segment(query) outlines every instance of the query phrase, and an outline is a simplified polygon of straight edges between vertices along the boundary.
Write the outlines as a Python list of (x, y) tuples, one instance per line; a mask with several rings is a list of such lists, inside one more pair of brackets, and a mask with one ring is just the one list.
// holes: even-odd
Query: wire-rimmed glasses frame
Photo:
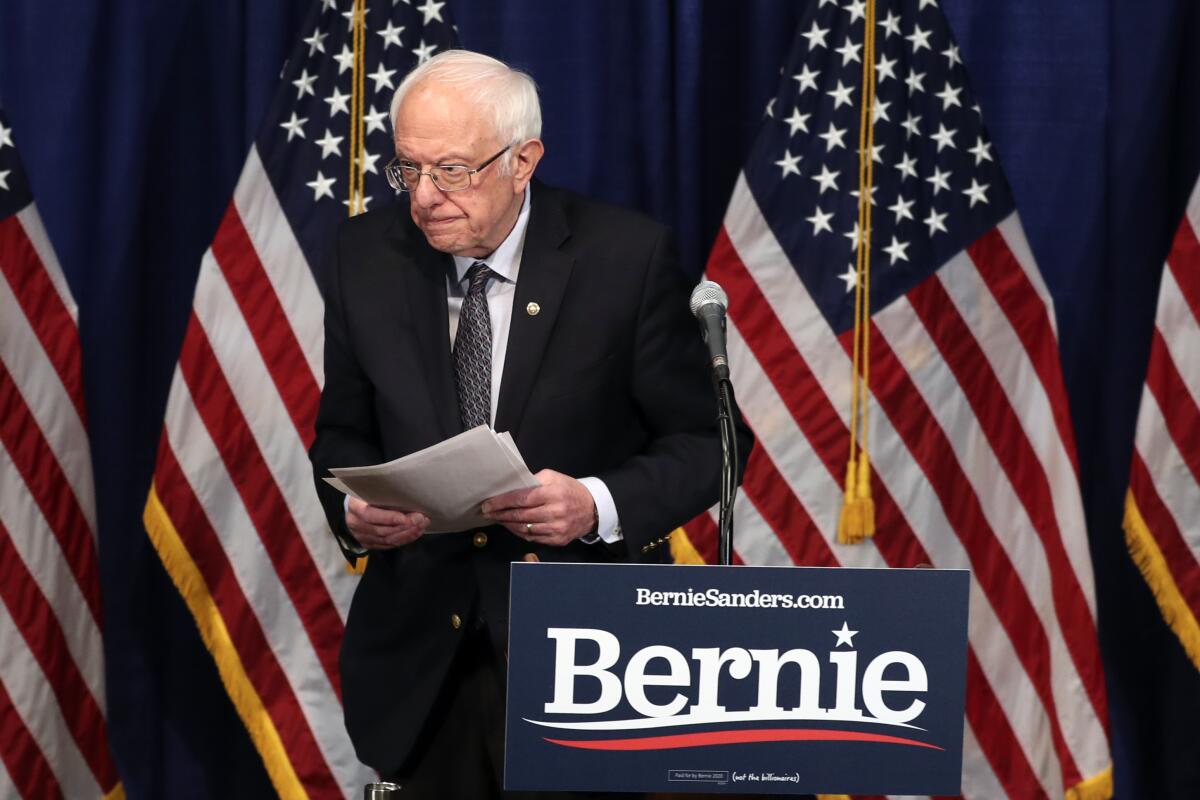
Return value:
[(446, 192), (462, 191), (471, 187), (473, 183), (472, 177), (488, 167), (510, 149), (513, 145), (509, 144), (475, 168), (470, 168), (465, 165), (451, 164), (438, 164), (423, 172), (416, 164), (395, 158), (384, 167), (384, 172), (389, 183), (396, 191), (407, 192), (415, 192), (422, 176), (429, 176), (434, 185), (441, 191)]

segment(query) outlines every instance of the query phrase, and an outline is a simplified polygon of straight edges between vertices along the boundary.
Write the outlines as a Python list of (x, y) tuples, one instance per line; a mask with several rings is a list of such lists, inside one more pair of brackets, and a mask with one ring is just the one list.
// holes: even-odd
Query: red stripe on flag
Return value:
[(967, 247), (967, 252), (1025, 350), (1049, 399), (1058, 432), (1077, 475), (1079, 471), (1078, 459), (1066, 390), (1059, 359), (1057, 339), (1048, 309), (1041, 303), (1039, 295), (1020, 264), (1010, 251), (998, 228), (993, 228)]
[(1137, 502), (1138, 509), (1164, 557), (1166, 565), (1184, 600), (1195, 615), (1200, 619), (1200, 565), (1195, 554), (1187, 544), (1175, 519), (1163, 501), (1141, 453), (1135, 450), (1133, 456), (1130, 477), (1130, 487)]
[[(1043, 466), (988, 359), (939, 279), (926, 280), (910, 291), (907, 298), (953, 374), (974, 415), (1042, 542), (1051, 580), (1050, 588), (1061, 631), (1077, 671), (1084, 684), (1097, 718), (1107, 727), (1105, 688), (1094, 622), (1082, 588), (1066, 552), (1054, 512), (1054, 492)], [(1034, 294), (1029, 299), (1041, 306)]]
[(281, 491), (274, 479), (225, 377), (197, 316), (193, 312), (181, 350), (179, 367), (192, 395), (196, 409), (211, 437), (288, 595), (339, 698), (341, 694), (337, 658), (343, 632), (343, 624)]
[[(989, 682), (973, 650), (968, 648), (966, 689), (967, 693), (966, 717), (977, 738), (984, 732), (999, 734), (999, 738), (1016, 742), (1016, 735), (1003, 708), (997, 700)], [(986, 745), (981, 750), (991, 766), (992, 770), (1010, 798), (1038, 800), (1047, 796), (1023, 749), (1016, 745), (1003, 752)]]
[(1185, 215), (1177, 231), (1168, 257), (1167, 264), (1194, 318), (1200, 321), (1200, 244), (1195, 231), (1191, 226), (1190, 219)]
[(341, 797), (341, 791), (329, 768), (289, 681), (268, 642), (260, 621), (238, 582), (222, 543), (177, 461), (164, 432), (160, 442), (154, 482), (160, 500), (196, 565), (229, 633), (245, 671), (277, 730), (299, 779), (311, 794), (318, 797)]
[(101, 613), (97, 555), (91, 529), (66, 476), (16, 385), (6, 365), (0, 360), (0, 441), (7, 450), (23, 480), (57, 539), (66, 562), (87, 603), (96, 624), (100, 625)]
[[(764, 369), (818, 455), (839, 485), (845, 469), (848, 430), (803, 359), (791, 346), (788, 336), (722, 228), (719, 232), (707, 269), (726, 289), (738, 314), (735, 320), (748, 346)], [(887, 563), (893, 567), (934, 566), (934, 561), (911, 529), (901, 510), (880, 479), (878, 470), (888, 466), (878, 462), (872, 477), (872, 492), (876, 503), (878, 534), (872, 540)], [(987, 752), (1009, 754), (1023, 758), (1020, 744), (1011, 727), (992, 726), (973, 726), (976, 737)], [(968, 684), (967, 701), (968, 718), (983, 716), (990, 707), (1000, 708), (990, 684)], [(791, 492), (790, 487), (783, 485), (777, 490)], [(973, 648), (969, 646), (968, 653), (974, 658)]]
[(755, 447), (751, 452), (742, 488), (763, 518), (777, 535), (795, 564), (810, 566), (839, 566), (824, 537), (763, 448)]
[[(1193, 482), (1200, 483), (1200, 411), (1188, 387), (1171, 356), (1161, 330), (1156, 327), (1153, 336), (1146, 379), (1146, 385), (1156, 399), (1167, 429), (1181, 457), (1191, 473)], [(1200, 263), (1196, 267), (1200, 272)]]
[(116, 783), (116, 772), (109, 753), (103, 713), (88, 687), (71, 653), (61, 626), (48, 601), (19, 554), (6, 527), (0, 522), (0, 594), (15, 624), (41, 668), (58, 701), (62, 716), (84, 758), (100, 786), (107, 789)]
[(25, 313), (25, 317), (59, 376), (81, 420), (87, 425), (81, 377), (81, 357), (76, 323), (60, 296), (18, 217), (14, 215), (0, 221), (0, 268)]
[(684, 529), (691, 543), (706, 564), (716, 564), (719, 558), (718, 545), (718, 529), (709, 512), (705, 511), (684, 525)]
[(1050, 682), (1051, 662), (1047, 635), (1009, 557), (1000, 545), (944, 431), (876, 325), (871, 323), (871, 378), (873, 394), (922, 470), (970, 559), (974, 575), (990, 600), (1051, 722), (1051, 734), (1067, 786), (1074, 785), (1082, 779), (1061, 731)]
[(49, 800), (56, 800), (63, 797), (62, 789), (49, 763), (14, 706), (4, 684), (0, 680), (0, 757), (20, 796), (27, 798), (45, 798)]
[(283, 308), (232, 201), (212, 243), (212, 250), (277, 388), (306, 448), (312, 445), (320, 389)]

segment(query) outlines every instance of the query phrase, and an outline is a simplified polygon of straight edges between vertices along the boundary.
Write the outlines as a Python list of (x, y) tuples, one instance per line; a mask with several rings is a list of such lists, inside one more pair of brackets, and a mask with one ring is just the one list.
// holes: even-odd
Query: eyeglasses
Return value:
[(416, 164), (395, 158), (384, 167), (384, 172), (390, 185), (398, 191), (407, 192), (415, 191), (423, 175), (428, 175), (435, 186), (443, 192), (452, 192), (468, 189), (472, 184), (472, 176), (482, 171), (512, 147), (511, 143), (475, 168), (470, 168), (464, 165), (444, 164), (433, 166), (429, 171), (422, 171)]

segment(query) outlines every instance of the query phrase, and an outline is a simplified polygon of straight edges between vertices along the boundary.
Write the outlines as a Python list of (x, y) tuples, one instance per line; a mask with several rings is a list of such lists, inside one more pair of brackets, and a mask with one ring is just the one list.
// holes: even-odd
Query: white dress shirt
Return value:
[[(495, 418), (505, 359), (523, 247), (530, 214), (531, 193), (528, 186), (525, 191), (522, 207), (513, 229), (492, 254), (480, 259), (454, 255), (454, 275), (448, 274), (449, 339), (452, 345), (456, 337), (460, 312), (467, 287), (466, 274), (472, 265), (478, 262), (485, 263), (498, 277), (488, 281), (486, 292), (492, 335), (491, 418)], [(597, 535), (604, 541), (610, 543), (621, 541), (623, 537), (612, 496), (604, 482), (595, 477), (583, 477), (578, 479), (590, 493), (597, 509)]]

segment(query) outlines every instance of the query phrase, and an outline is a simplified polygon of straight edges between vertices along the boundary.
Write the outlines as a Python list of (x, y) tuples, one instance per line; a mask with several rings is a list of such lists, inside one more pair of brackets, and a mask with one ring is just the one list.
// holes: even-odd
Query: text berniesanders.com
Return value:
[(730, 607), (800, 609), (821, 609), (844, 610), (844, 600), (842, 595), (801, 594), (797, 595), (774, 593), (766, 593), (756, 590), (747, 593), (727, 592), (713, 588), (700, 592), (690, 588), (684, 591), (661, 591), (638, 587), (636, 591), (635, 605), (643, 606)]

